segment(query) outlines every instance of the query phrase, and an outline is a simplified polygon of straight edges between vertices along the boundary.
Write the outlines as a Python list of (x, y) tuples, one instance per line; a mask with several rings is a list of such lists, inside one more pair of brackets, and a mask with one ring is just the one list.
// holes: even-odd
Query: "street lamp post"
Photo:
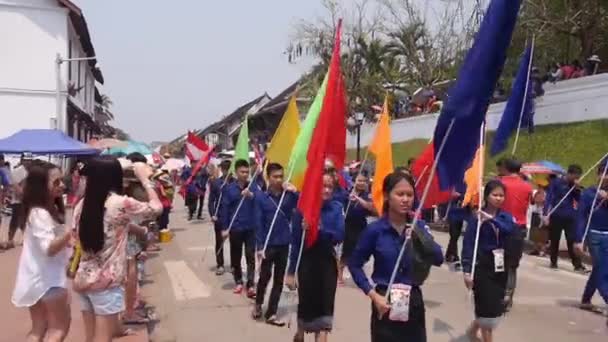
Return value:
[(364, 113), (362, 112), (356, 112), (355, 114), (355, 118), (357, 133), (357, 146), (356, 159), (357, 161), (361, 161), (361, 154), (360, 156), (361, 148), (361, 142), (360, 144), (361, 136), (361, 128), (363, 121), (364, 117)]
[(67, 110), (64, 111), (62, 105), (61, 90), (62, 86), (61, 73), (61, 66), (64, 62), (79, 61), (84, 61), (95, 60), (97, 57), (89, 57), (75, 58), (63, 59), (60, 54), (57, 54), (55, 62), (56, 82), (56, 128), (65, 133), (67, 133)]

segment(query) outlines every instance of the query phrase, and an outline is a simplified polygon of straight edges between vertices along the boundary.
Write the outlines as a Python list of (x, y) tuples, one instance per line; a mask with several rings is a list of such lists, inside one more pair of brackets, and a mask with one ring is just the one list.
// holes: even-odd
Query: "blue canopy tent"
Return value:
[(71, 156), (98, 155), (100, 151), (90, 146), (68, 136), (59, 130), (47, 129), (24, 129), (6, 138), (0, 140), (0, 153), (9, 154), (15, 154), (30, 153), (33, 155), (56, 155)]

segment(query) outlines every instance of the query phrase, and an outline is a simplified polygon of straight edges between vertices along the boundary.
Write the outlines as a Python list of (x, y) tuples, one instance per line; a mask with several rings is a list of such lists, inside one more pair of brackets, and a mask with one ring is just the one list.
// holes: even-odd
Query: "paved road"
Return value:
[[(226, 342), (259, 340), (269, 342), (290, 340), (295, 328), (275, 328), (250, 320), (251, 302), (244, 297), (232, 294), (233, 283), (229, 273), (217, 278), (212, 271), (214, 264), (212, 226), (206, 221), (185, 222), (183, 212), (178, 210), (172, 217), (172, 225), (176, 234), (174, 241), (167, 245), (159, 257), (151, 261), (149, 269), (155, 282), (148, 289), (149, 298), (155, 305), (160, 321), (152, 333), (153, 342), (221, 341)], [(567, 262), (562, 262), (563, 269), (555, 271), (548, 268), (548, 260), (532, 257), (526, 257), (521, 268), (514, 309), (505, 319), (497, 331), (496, 341), (550, 341), (559, 342), (584, 341), (588, 342), (605, 341), (608, 335), (605, 318), (599, 315), (581, 311), (574, 307), (578, 301), (586, 280), (584, 276), (573, 273)], [(462, 276), (444, 267), (434, 269), (423, 290), (427, 306), (427, 328), (430, 341), (467, 341), (463, 334), (471, 319), (473, 307), (462, 282)], [(357, 342), (369, 341), (369, 301), (349, 280), (345, 287), (339, 288), (337, 297), (335, 330), (331, 336), (331, 340)], [(287, 319), (295, 308), (295, 302), (284, 292), (280, 311)], [(437, 232), (435, 237), (445, 246), (447, 242), (447, 234)], [(601, 304), (598, 296), (596, 304)]]

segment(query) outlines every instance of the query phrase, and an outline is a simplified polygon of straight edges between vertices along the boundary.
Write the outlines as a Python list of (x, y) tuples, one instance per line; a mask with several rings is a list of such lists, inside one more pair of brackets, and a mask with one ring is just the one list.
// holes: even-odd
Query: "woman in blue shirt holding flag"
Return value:
[[(475, 215), (471, 215), (467, 222), (467, 227), (463, 241), (462, 254), (462, 263), (465, 285), (469, 290), (473, 290), (475, 305), (475, 320), (469, 328), (468, 333), (472, 340), (477, 340), (479, 332), (481, 332), (481, 340), (485, 342), (492, 341), (492, 332), (499, 323), (499, 319), (505, 312), (504, 296), (506, 292), (507, 274), (505, 270), (504, 257), (505, 245), (509, 236), (515, 229), (515, 222), (511, 214), (501, 210), (505, 197), (505, 187), (499, 180), (492, 180), (485, 185), (484, 192), (484, 207)], [(478, 235), (477, 255), (475, 265), (473, 265), (475, 242)], [(480, 230), (477, 234), (479, 220), (481, 220)], [(470, 275), (474, 266), (474, 277)]]
[[(440, 246), (434, 242), (423, 221), (418, 221), (416, 227), (412, 229), (411, 224), (413, 216), (412, 211), (415, 201), (415, 183), (412, 177), (401, 172), (394, 172), (385, 178), (383, 183), (384, 203), (383, 217), (368, 226), (362, 234), (348, 264), (349, 269), (356, 284), (372, 300), (371, 329), (371, 342), (395, 342), (399, 341), (418, 342), (426, 342), (425, 307), (420, 287), (422, 281), (414, 268), (414, 255), (419, 251), (414, 247), (421, 241), (425, 241), (423, 255), (428, 256), (432, 265), (439, 266), (443, 263), (443, 254)], [(373, 256), (374, 262), (372, 277), (375, 287), (371, 285), (363, 269), (364, 264)], [(405, 242), (406, 247), (403, 257), (398, 267), (393, 286), (388, 289), (392, 272), (396, 265), (401, 248)], [(391, 292), (389, 301), (385, 296), (387, 292)]]
[[(292, 246), (290, 254), (288, 273), (285, 283), (291, 290), (296, 288), (295, 276), (297, 272), (298, 302), (297, 316), (298, 320), (298, 328), (293, 340), (297, 342), (304, 342), (304, 333), (315, 333), (315, 341), (327, 341), (328, 333), (332, 331), (335, 299), (337, 284), (337, 263), (335, 246), (344, 240), (344, 224), (343, 207), (341, 203), (333, 199), (335, 183), (335, 176), (331, 173), (326, 173), (323, 177), (323, 189), (319, 199), (323, 201), (320, 214), (318, 238), (311, 247), (304, 247), (303, 240), (303, 232), (308, 229), (299, 210), (294, 213), (292, 221)], [(301, 260), (298, 260), (301, 252)]]

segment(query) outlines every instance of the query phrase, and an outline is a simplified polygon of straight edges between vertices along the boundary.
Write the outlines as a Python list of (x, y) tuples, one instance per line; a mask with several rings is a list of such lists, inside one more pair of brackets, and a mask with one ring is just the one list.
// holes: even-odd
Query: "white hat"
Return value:
[(598, 55), (593, 55), (587, 59), (589, 60), (587, 61), (601, 63), (601, 60)]

